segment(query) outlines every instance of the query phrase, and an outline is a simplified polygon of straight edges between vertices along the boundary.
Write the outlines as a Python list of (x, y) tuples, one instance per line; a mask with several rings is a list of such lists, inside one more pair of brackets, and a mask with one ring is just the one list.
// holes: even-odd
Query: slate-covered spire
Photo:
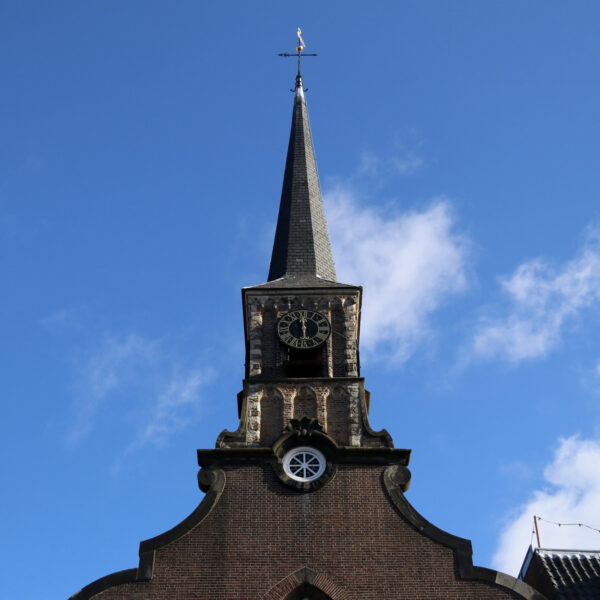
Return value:
[(301, 75), (297, 74), (292, 121), (280, 206), (268, 280), (271, 281), (283, 278), (298, 281), (318, 278), (330, 281), (336, 281), (335, 268), (329, 240), (322, 202)]

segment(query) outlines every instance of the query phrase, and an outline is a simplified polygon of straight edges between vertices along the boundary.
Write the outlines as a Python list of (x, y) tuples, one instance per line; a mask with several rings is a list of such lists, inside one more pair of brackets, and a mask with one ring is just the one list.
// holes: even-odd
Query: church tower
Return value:
[(267, 282), (242, 289), (246, 357), (245, 376), (237, 401), (239, 427), (219, 434), (215, 449), (198, 450), (199, 486), (207, 494), (194, 511), (171, 530), (140, 543), (138, 567), (108, 575), (86, 586), (72, 597), (78, 600), (215, 600), (515, 599), (544, 600), (543, 596), (528, 585), (505, 574), (472, 565), (471, 542), (442, 531), (423, 518), (404, 497), (410, 483), (409, 450), (395, 448), (387, 431), (373, 432), (368, 421), (370, 399), (361, 376), (359, 348), (362, 287), (337, 281), (320, 191), (301, 73), (296, 77), (291, 128), (277, 226)]
[[(408, 463), (409, 451), (392, 451), (392, 441), (386, 431), (374, 433), (368, 425), (368, 397), (360, 374), (359, 355), (359, 333), (362, 287), (337, 281), (321, 196), (301, 74), (296, 79), (292, 120), (278, 219), (267, 283), (242, 289), (246, 351), (246, 370), (243, 390), (239, 398), (240, 426), (236, 432), (225, 431), (218, 437), (217, 448), (271, 447), (278, 441), (277, 449), (287, 447), (289, 443), (279, 443), (282, 431), (300, 425), (321, 434), (322, 443), (340, 448), (371, 448), (390, 456), (403, 465)], [(324, 484), (321, 477), (304, 482), (304, 489)], [(330, 452), (323, 448), (324, 456)]]

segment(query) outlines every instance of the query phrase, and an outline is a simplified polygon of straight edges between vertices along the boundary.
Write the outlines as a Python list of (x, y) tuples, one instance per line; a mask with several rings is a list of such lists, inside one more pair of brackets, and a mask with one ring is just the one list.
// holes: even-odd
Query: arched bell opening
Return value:
[(289, 593), (283, 600), (332, 600), (332, 598), (320, 589), (311, 584), (305, 582), (301, 584)]

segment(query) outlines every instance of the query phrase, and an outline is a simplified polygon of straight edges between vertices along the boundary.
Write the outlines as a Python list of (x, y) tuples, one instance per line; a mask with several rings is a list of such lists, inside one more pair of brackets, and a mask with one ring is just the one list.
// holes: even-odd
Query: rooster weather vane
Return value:
[[(296, 53), (279, 53), (278, 56), (287, 57), (297, 57), (298, 61), (298, 72), (296, 80), (296, 89), (301, 86), (301, 56), (317, 56), (316, 53), (303, 53), (306, 46), (303, 40), (300, 27), (298, 27), (297, 32), (298, 44), (296, 48)], [(293, 92), (296, 90), (289, 90)], [(304, 91), (308, 91), (307, 89), (303, 90)]]

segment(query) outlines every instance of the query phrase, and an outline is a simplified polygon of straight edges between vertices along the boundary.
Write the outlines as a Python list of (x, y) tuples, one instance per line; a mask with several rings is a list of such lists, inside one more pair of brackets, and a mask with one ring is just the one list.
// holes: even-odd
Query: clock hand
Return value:
[(303, 316), (300, 318), (302, 330), (302, 339), (307, 339), (307, 338), (306, 317)]

